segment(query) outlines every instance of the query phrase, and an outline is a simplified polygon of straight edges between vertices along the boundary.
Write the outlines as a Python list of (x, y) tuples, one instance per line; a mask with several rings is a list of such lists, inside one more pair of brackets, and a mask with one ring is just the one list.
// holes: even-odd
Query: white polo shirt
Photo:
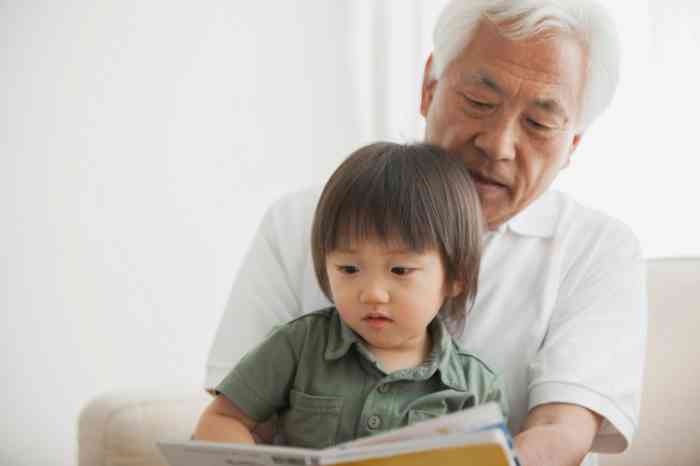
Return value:
[[(583, 207), (561, 192), (548, 191), (517, 216), (496, 230), (488, 233), (475, 306), (467, 318), (462, 343), (466, 350), (479, 356), (494, 370), (504, 376), (511, 409), (509, 424), (514, 433), (519, 432), (529, 409), (542, 403), (565, 402), (583, 406), (603, 415), (605, 422), (594, 443), (594, 452), (618, 452), (624, 450), (636, 431), (639, 414), (647, 319), (644, 265), (639, 243), (627, 227), (610, 217)], [(310, 231), (313, 214), (320, 192), (319, 188), (286, 196), (268, 210), (239, 271), (208, 360), (205, 383), (207, 388), (215, 387), (233, 367), (242, 354), (258, 342), (275, 326), (329, 304), (317, 284), (310, 252)], [(595, 464), (595, 458), (589, 458), (587, 464)]]

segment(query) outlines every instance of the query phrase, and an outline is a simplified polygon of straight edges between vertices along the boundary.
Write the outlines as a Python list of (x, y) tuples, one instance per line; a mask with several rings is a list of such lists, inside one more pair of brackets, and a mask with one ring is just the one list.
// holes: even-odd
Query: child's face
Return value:
[(370, 349), (419, 349), (424, 347), (427, 326), (436, 315), (450, 291), (446, 283), (444, 267), (439, 253), (435, 249), (420, 253), (398, 246), (387, 245), (379, 240), (354, 241), (347, 249), (338, 249), (327, 255), (326, 266), (332, 297), (343, 321), (364, 338)]

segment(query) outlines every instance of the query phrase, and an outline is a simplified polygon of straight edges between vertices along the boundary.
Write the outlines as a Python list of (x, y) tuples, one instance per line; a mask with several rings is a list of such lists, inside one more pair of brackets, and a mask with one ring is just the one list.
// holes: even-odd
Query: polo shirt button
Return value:
[(378, 415), (373, 415), (369, 417), (367, 421), (367, 425), (369, 429), (376, 429), (380, 427), (381, 423), (381, 419)]
[(384, 394), (388, 392), (389, 392), (390, 388), (389, 384), (383, 384), (378, 387), (379, 394), (380, 393)]

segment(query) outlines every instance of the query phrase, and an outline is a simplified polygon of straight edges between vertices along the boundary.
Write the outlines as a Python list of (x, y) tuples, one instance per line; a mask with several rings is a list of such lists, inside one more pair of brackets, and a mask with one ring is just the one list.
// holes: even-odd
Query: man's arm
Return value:
[(590, 450), (595, 436), (600, 428), (602, 421), (601, 416), (585, 408), (576, 405), (563, 403), (550, 403), (537, 406), (529, 412), (522, 432), (514, 438), (515, 448), (522, 466), (578, 466)]
[[(562, 265), (556, 303), (549, 320), (546, 335), (528, 369), (528, 399), (531, 410), (522, 426), (516, 442), (526, 466), (578, 465), (589, 451), (600, 453), (620, 453), (628, 447), (637, 430), (644, 361), (646, 325), (645, 265), (639, 243), (628, 228), (616, 221), (591, 216), (577, 223), (569, 223), (576, 229), (587, 228), (587, 235), (572, 233), (561, 238), (562, 246), (571, 248), (568, 259)], [(589, 236), (583, 240), (575, 241), (579, 236)]]

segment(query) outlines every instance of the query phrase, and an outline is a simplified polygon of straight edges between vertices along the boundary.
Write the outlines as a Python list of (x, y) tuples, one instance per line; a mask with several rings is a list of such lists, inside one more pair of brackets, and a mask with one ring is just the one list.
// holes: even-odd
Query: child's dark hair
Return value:
[(346, 246), (353, 240), (375, 238), (388, 243), (397, 241), (414, 251), (437, 250), (441, 256), (445, 270), (446, 285), (463, 283), (464, 292), (445, 300), (439, 314), (453, 334), (460, 334), (468, 310), (472, 307), (476, 293), (481, 256), (484, 225), (477, 192), (464, 164), (437, 146), (426, 144), (400, 144), (379, 142), (361, 148), (349, 156), (335, 171), (325, 186), (316, 209), (312, 226), (311, 247), (316, 275), (323, 293), (333, 302), (326, 267), (326, 256), (338, 248)]

